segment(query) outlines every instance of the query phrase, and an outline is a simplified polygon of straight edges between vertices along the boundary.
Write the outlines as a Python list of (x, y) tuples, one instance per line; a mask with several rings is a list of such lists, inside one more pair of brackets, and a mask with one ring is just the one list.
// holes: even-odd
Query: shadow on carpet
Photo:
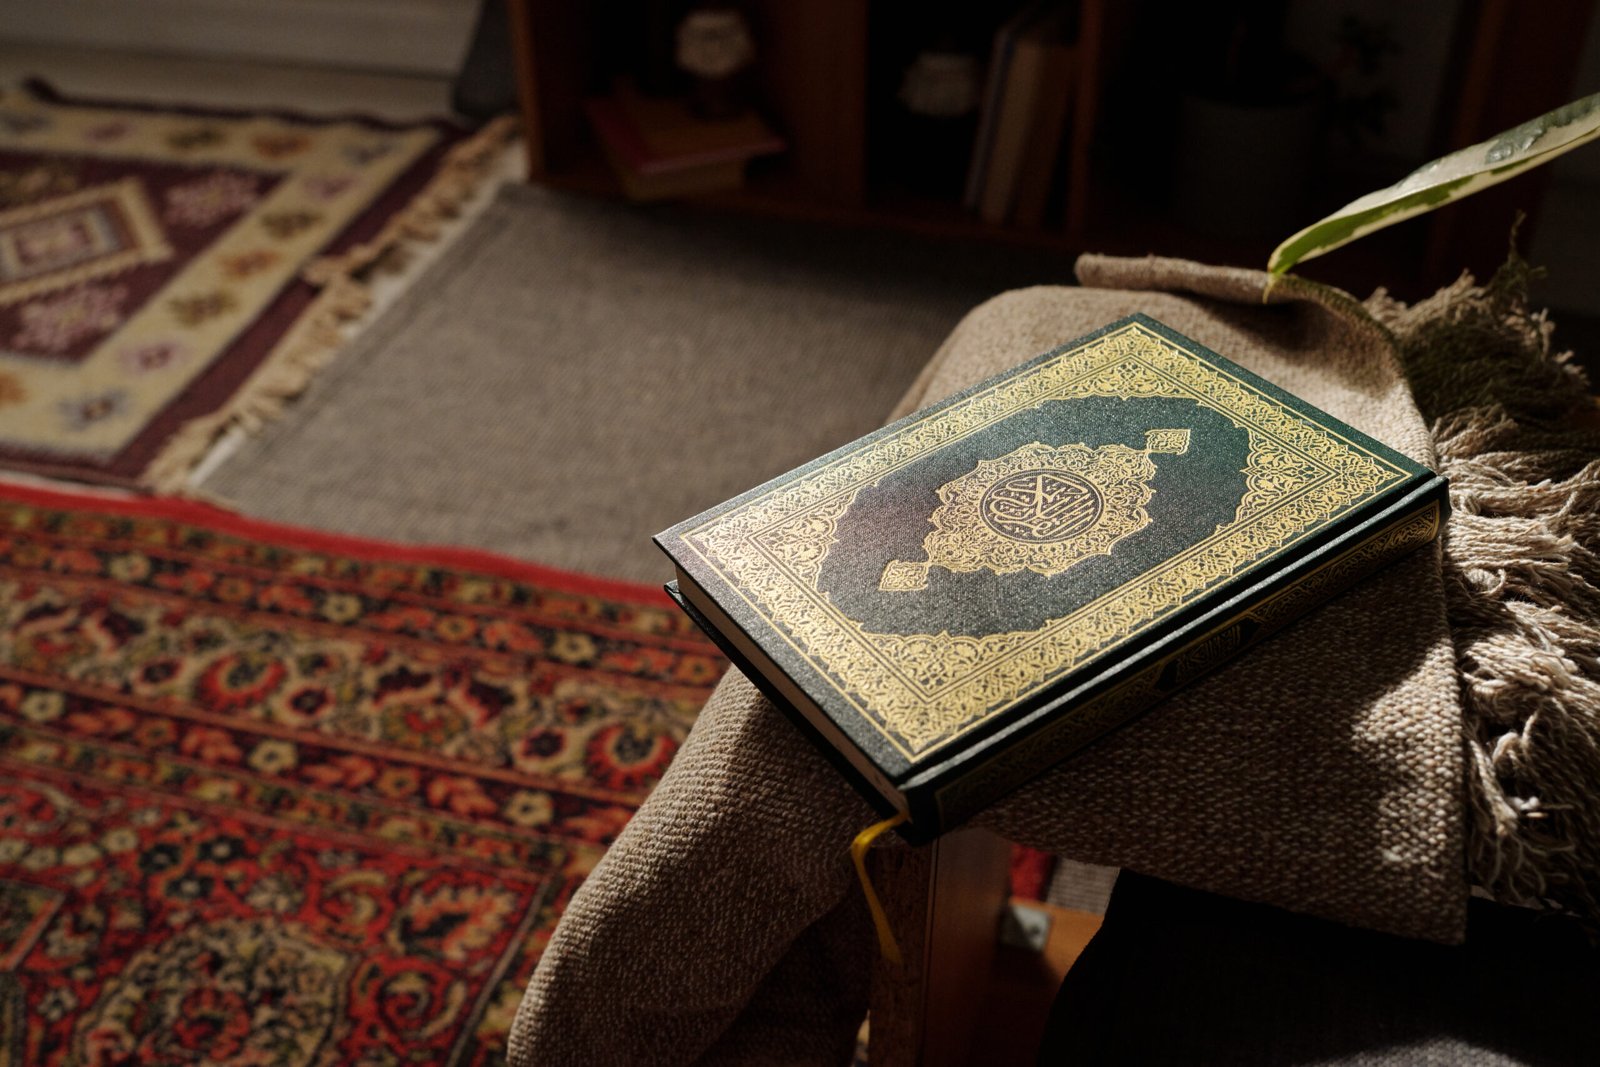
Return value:
[(963, 314), (996, 292), (1026, 284), (1070, 283), (1071, 262), (1047, 252), (988, 246), (968, 249), (909, 236), (699, 214), (669, 207), (643, 208), (506, 185), (489, 208), (278, 422), (244, 445), (203, 487), (254, 515), (369, 536), (481, 546), (564, 568), (643, 581), (664, 581), (669, 569), (648, 540), (656, 531), (876, 428)]

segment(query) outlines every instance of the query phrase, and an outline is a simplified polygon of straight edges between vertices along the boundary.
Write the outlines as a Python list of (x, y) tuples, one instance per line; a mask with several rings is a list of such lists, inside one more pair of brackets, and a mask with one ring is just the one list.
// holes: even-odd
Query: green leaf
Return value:
[(1279, 277), (1298, 263), (1330, 251), (1374, 231), (1464, 197), (1544, 163), (1600, 135), (1600, 92), (1556, 109), (1484, 141), (1431, 162), (1390, 187), (1366, 195), (1290, 237), (1276, 248), (1269, 259), (1268, 271)]

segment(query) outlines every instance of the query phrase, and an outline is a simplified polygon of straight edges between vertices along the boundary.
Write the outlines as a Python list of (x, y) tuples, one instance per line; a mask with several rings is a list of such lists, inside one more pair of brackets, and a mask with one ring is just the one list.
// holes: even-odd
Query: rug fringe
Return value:
[(498, 118), (448, 152), (428, 184), (371, 239), (333, 256), (318, 257), (301, 270), (301, 278), (321, 290), (307, 309), (224, 407), (187, 422), (172, 436), (141, 477), (142, 486), (164, 494), (193, 496), (196, 491), (187, 483), (191, 473), (223, 434), (237, 426), (252, 434), (281, 415), (287, 403), (304, 391), (346, 341), (345, 327), (371, 309), (371, 295), (365, 276), (383, 257), (410, 242), (436, 240), (445, 221), (458, 215), (461, 205), (477, 191), (499, 151), (513, 138), (519, 126), (514, 116)]
[(1587, 383), (1568, 355), (1553, 352), (1551, 322), (1525, 304), (1531, 268), (1514, 256), (1484, 287), (1468, 276), (1411, 309), (1378, 293), (1367, 306), (1397, 333), (1418, 404), (1432, 423), (1442, 472), (1450, 481), (1454, 513), (1445, 533), (1446, 598), (1462, 688), (1468, 769), (1468, 872), (1474, 884), (1504, 903), (1546, 907), (1576, 916), (1600, 933), (1600, 809), (1593, 796), (1600, 775), (1600, 458), (1600, 440)]
[(514, 116), (502, 116), (450, 151), (434, 178), (403, 210), (395, 214), (372, 240), (355, 246), (338, 255), (321, 257), (308, 264), (302, 271), (303, 279), (315, 285), (323, 285), (340, 276), (351, 277), (361, 273), (408, 239), (431, 240), (437, 237), (443, 222), (455, 216), (461, 203), (471, 196), (498, 150), (516, 134), (520, 124)]

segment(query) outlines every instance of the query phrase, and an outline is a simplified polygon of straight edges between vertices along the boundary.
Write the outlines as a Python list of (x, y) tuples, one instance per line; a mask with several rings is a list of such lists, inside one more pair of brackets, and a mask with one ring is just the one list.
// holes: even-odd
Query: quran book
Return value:
[(673, 527), (655, 538), (678, 570), (669, 592), (881, 811), (910, 816), (901, 832), (915, 842), (940, 833), (1381, 566), (1434, 539), (1447, 513), (1446, 482), (1435, 473), (1146, 316), (1135, 314), (922, 410)]

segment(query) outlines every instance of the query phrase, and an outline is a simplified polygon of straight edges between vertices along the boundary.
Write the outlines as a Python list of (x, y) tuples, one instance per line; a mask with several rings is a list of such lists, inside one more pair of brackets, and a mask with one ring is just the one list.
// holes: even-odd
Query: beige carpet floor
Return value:
[(971, 307), (1006, 287), (1070, 280), (1070, 261), (1043, 253), (988, 246), (966, 249), (901, 235), (700, 214), (679, 207), (640, 208), (507, 184), (491, 205), (286, 413), (220, 465), (200, 487), (258, 517), (389, 539), (474, 545), (565, 568), (640, 581), (664, 581), (670, 570), (649, 539), (657, 531), (876, 427), (955, 323)]

